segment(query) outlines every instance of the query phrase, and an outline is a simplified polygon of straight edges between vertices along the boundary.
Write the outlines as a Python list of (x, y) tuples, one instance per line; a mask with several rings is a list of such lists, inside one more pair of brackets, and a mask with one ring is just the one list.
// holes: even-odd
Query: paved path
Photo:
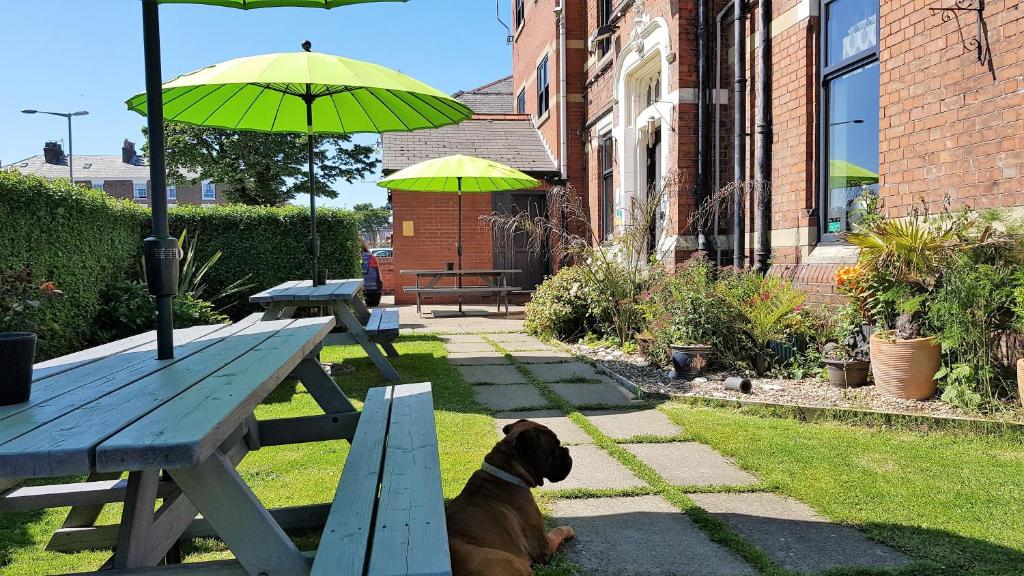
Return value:
[[(452, 363), (473, 387), (477, 401), (494, 412), (497, 430), (519, 419), (531, 419), (550, 427), (570, 449), (574, 462), (572, 474), (562, 482), (541, 487), (555, 498), (549, 511), (557, 523), (574, 526), (578, 538), (567, 546), (567, 554), (584, 575), (693, 576), (733, 576), (759, 574), (733, 550), (713, 541), (686, 513), (666, 499), (660, 486), (670, 485), (690, 493), (682, 498), (714, 515), (738, 537), (753, 545), (769, 561), (789, 571), (813, 573), (840, 568), (896, 568), (910, 562), (903, 554), (868, 540), (858, 530), (826, 521), (801, 502), (759, 490), (759, 479), (707, 445), (691, 442), (665, 414), (635, 398), (633, 394), (588, 363), (575, 359), (563, 350), (520, 332), (444, 335)], [(638, 489), (653, 494), (636, 496)], [(657, 478), (658, 485), (643, 480)]]

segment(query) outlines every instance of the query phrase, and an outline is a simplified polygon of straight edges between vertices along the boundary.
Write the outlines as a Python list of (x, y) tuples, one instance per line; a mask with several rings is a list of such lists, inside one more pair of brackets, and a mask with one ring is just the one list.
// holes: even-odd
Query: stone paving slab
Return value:
[(516, 368), (510, 365), (498, 366), (457, 366), (457, 369), (467, 383), (474, 384), (513, 384), (524, 383), (526, 379), (520, 374)]
[(510, 352), (541, 351), (554, 351), (558, 349), (538, 341), (536, 343), (526, 342), (497, 342), (501, 347)]
[(533, 409), (547, 407), (549, 404), (534, 386), (527, 384), (511, 384), (509, 385), (493, 385), (473, 386), (473, 392), (478, 402), (494, 411), (505, 411), (532, 408)]
[(660, 496), (642, 496), (593, 499), (568, 499), (555, 502), (550, 506), (558, 525), (570, 525), (575, 529), (576, 539), (565, 544), (569, 559), (581, 565), (584, 574), (598, 576), (664, 576), (671, 575), (694, 576), (752, 576), (758, 573), (729, 550), (715, 543), (686, 516)]
[(459, 366), (503, 365), (510, 365), (508, 359), (503, 355), (499, 353), (479, 352), (469, 352), (465, 353), (457, 353), (449, 354), (448, 358), (450, 363)]
[(757, 478), (738, 468), (722, 455), (706, 445), (694, 442), (675, 442), (655, 444), (623, 444), (622, 447), (631, 452), (656, 471), (669, 483), (678, 486), (745, 486), (758, 483)]
[(540, 488), (544, 490), (593, 489), (623, 489), (647, 486), (644, 482), (637, 478), (623, 465), (602, 449), (593, 445), (586, 444), (569, 447), (573, 462), (573, 467), (568, 477), (563, 481), (556, 483), (547, 482)]
[(512, 352), (512, 354), (518, 362), (525, 364), (542, 364), (571, 362), (575, 359), (573, 356), (565, 352), (558, 350), (553, 349), (549, 350)]
[(671, 437), (680, 435), (680, 429), (662, 412), (656, 409), (644, 409), (642, 410), (611, 410), (587, 411), (583, 413), (591, 422), (605, 434), (611, 438), (619, 440), (645, 435)]
[(529, 366), (528, 370), (539, 379), (545, 382), (559, 382), (572, 380), (589, 379), (599, 380), (602, 376), (598, 373), (596, 368), (589, 364), (581, 362), (570, 362), (559, 364), (542, 364)]
[(627, 390), (616, 384), (606, 383), (554, 383), (549, 385), (557, 394), (575, 406), (601, 405), (616, 406), (632, 406), (636, 401), (633, 395)]
[(451, 353), (476, 352), (498, 352), (491, 344), (481, 341), (483, 342), (474, 342), (448, 343), (446, 346), (450, 354)]
[(521, 419), (531, 420), (547, 427), (553, 431), (565, 445), (592, 444), (592, 438), (561, 412), (557, 410), (546, 410), (544, 411), (520, 412), (505, 412), (494, 415), (496, 427), (500, 436), (505, 433), (501, 430), (505, 425), (513, 423)]
[(875, 568), (894, 568), (912, 562), (907, 556), (884, 545), (870, 541), (859, 531), (851, 527), (832, 523), (820, 517), (806, 504), (780, 495), (761, 493), (724, 494), (695, 494), (690, 496), (698, 505), (723, 520), (734, 530), (787, 570), (813, 573), (842, 567)]
[(499, 343), (528, 343), (545, 345), (542, 341), (534, 336), (524, 333), (497, 333), (495, 334), (488, 334), (487, 337)]
[(457, 343), (462, 344), (466, 344), (487, 343), (482, 336), (473, 334), (453, 334), (451, 335), (446, 335), (441, 337), (442, 340), (449, 344)]

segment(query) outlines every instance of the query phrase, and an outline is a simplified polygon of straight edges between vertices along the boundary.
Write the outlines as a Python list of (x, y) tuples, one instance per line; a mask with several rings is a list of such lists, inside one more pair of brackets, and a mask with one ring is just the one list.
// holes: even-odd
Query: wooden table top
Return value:
[(336, 300), (351, 301), (363, 286), (363, 279), (344, 279), (342, 280), (329, 280), (325, 285), (314, 287), (310, 280), (287, 282), (275, 287), (256, 294), (250, 297), (250, 302), (258, 304), (269, 304), (274, 302), (291, 301), (327, 301)]
[(106, 472), (187, 468), (200, 464), (250, 416), (253, 410), (317, 346), (336, 324), (333, 316), (261, 322), (257, 313), (236, 324), (194, 327), (175, 331), (175, 359), (156, 360), (156, 334), (152, 332), (41, 363), (35, 367), (31, 400), (20, 405), (0, 407), (0, 478), (33, 478)]

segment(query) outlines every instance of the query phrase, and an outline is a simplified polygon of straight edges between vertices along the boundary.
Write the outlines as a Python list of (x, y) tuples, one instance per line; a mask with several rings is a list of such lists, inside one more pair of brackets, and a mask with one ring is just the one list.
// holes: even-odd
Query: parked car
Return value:
[(362, 264), (362, 269), (364, 280), (364, 299), (368, 307), (375, 307), (379, 305), (384, 288), (380, 271), (376, 256), (370, 252), (365, 243), (364, 243), (361, 250)]
[(370, 250), (371, 254), (378, 258), (383, 257), (393, 257), (393, 247), (381, 247), (379, 248), (374, 248)]

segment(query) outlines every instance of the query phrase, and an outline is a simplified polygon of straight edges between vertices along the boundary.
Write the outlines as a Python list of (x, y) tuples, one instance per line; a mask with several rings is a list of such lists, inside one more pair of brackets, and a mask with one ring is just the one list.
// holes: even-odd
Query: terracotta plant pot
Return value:
[(866, 361), (849, 361), (828, 360), (824, 361), (828, 369), (829, 381), (832, 386), (839, 388), (856, 388), (866, 385), (870, 363)]
[(0, 406), (19, 404), (28, 401), (30, 396), (35, 351), (37, 340), (37, 335), (30, 333), (0, 333)]
[(937, 387), (934, 377), (941, 367), (941, 348), (934, 337), (889, 341), (874, 333), (870, 340), (870, 357), (871, 369), (876, 387), (883, 395), (903, 399), (924, 400), (934, 396)]
[(687, 378), (694, 378), (703, 374), (708, 364), (708, 357), (711, 351), (711, 347), (706, 345), (670, 345), (673, 366), (678, 377)]
[(1020, 359), (1017, 363), (1017, 374), (1018, 382), (1019, 400), (1023, 406), (1024, 404), (1024, 359)]

